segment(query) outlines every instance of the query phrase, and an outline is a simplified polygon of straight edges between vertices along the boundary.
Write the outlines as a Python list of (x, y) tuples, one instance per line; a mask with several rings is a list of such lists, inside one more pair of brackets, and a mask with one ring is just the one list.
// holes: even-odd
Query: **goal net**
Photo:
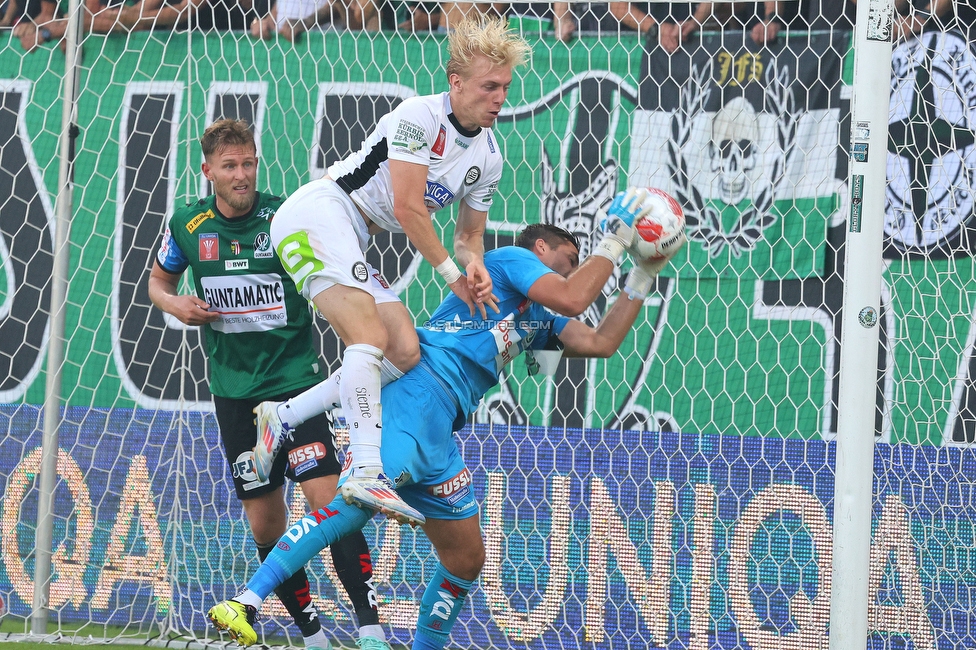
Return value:
[[(923, 32), (894, 43), (890, 124), (851, 123), (851, 33), (844, 29), (807, 29), (800, 18), (764, 45), (756, 42), (758, 16), (716, 16), (669, 53), (663, 24), (642, 35), (595, 5), (570, 5), (581, 29), (562, 43), (547, 18), (513, 17), (534, 49), (532, 63), (517, 72), (495, 131), (506, 162), (486, 233), (487, 248), (510, 244), (521, 227), (542, 220), (580, 234), (585, 256), (596, 242), (597, 211), (628, 185), (661, 187), (679, 199), (687, 215), (689, 243), (659, 279), (634, 330), (608, 360), (562, 360), (553, 377), (516, 360), (458, 437), (478, 497), (487, 552), (484, 571), (452, 634), (453, 646), (488, 648), (827, 648), (834, 476), (845, 233), (862, 218), (859, 188), (848, 186), (848, 160), (861, 156), (887, 157), (883, 297), (875, 316), (881, 335), (877, 364), (874, 518), (868, 599), (870, 648), (975, 648), (973, 543), (976, 418), (974, 268), (976, 164), (976, 53), (969, 35), (946, 21), (929, 20)], [(217, 117), (240, 117), (254, 126), (260, 160), (259, 190), (288, 195), (354, 149), (381, 116), (410, 96), (446, 91), (444, 33), (394, 28), (425, 13), (423, 5), (383, 6), (378, 33), (315, 26), (295, 42), (210, 28), (84, 34), (79, 72), (69, 266), (49, 628), (65, 637), (207, 642), (218, 639), (203, 615), (211, 603), (233, 596), (259, 563), (219, 442), (200, 331), (163, 315), (148, 300), (147, 281), (162, 230), (173, 210), (211, 191), (200, 170), (199, 136)], [(0, 592), (6, 607), (1, 631), (24, 634), (30, 626), (47, 352), (65, 61), (56, 24), (36, 31), (36, 49), (22, 23), (15, 31), (0, 30), (0, 362), (0, 486)], [(411, 643), (421, 592), (437, 561), (423, 533), (375, 520), (368, 525), (383, 620), (394, 643)], [(367, 252), (421, 325), (446, 293), (443, 283), (401, 235), (382, 234)], [(313, 591), (327, 634), (348, 647), (355, 639), (355, 620), (326, 552), (309, 565)], [(301, 636), (274, 598), (258, 630), (267, 645), (301, 645)], [(626, 262), (582, 319), (597, 323), (628, 271)], [(338, 368), (339, 340), (321, 320), (320, 357), (329, 371)], [(888, 151), (868, 151), (865, 130), (888, 127)], [(454, 216), (444, 211), (433, 220), (444, 241), (452, 237)], [(293, 517), (306, 510), (300, 493), (288, 492)]]

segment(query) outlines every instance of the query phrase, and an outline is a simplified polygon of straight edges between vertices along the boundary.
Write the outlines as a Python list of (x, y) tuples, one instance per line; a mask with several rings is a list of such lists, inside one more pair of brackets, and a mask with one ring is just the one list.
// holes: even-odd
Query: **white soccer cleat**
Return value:
[(415, 526), (424, 524), (427, 520), (420, 512), (410, 506), (398, 495), (392, 482), (379, 468), (354, 468), (340, 488), (340, 492), (345, 502), (363, 508), (376, 511), (403, 524)]
[(253, 450), (255, 472), (259, 480), (263, 482), (268, 481), (272, 470), (275, 458), (280, 450), (285, 439), (291, 437), (291, 430), (285, 427), (278, 416), (277, 409), (280, 402), (265, 401), (259, 404), (254, 410), (256, 416), (257, 438), (257, 444)]

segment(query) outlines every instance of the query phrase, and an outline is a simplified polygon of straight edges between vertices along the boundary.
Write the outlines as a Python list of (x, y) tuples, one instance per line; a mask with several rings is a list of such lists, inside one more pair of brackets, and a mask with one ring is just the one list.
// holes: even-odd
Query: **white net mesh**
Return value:
[[(828, 614), (844, 234), (861, 210), (847, 185), (848, 156), (887, 155), (885, 274), (879, 328), (874, 548), (869, 586), (871, 647), (973, 648), (972, 562), (976, 423), (973, 280), (976, 66), (965, 3), (894, 46), (888, 154), (859, 147), (859, 130), (883, 125), (850, 124), (851, 36), (840, 14), (778, 12), (791, 28), (768, 40), (762, 4), (726, 16), (719, 5), (573, 5), (518, 6), (514, 20), (534, 48), (533, 63), (518, 72), (496, 130), (507, 163), (489, 222), (488, 248), (508, 244), (522, 225), (547, 220), (582, 235), (584, 254), (593, 246), (597, 210), (628, 184), (667, 189), (686, 207), (690, 242), (661, 279), (621, 351), (607, 360), (563, 360), (554, 378), (531, 375), (520, 361), (511, 366), (458, 439), (475, 480), (488, 553), (484, 574), (451, 637), (457, 647), (610, 648), (826, 648)], [(242, 586), (258, 562), (219, 444), (200, 334), (151, 307), (147, 277), (162, 229), (174, 208), (211, 191), (200, 174), (199, 135), (217, 117), (241, 117), (254, 125), (261, 160), (260, 189), (287, 195), (355, 148), (379, 118), (406, 97), (444, 91), (445, 37), (419, 29), (424, 22), (450, 23), (451, 6), (380, 5), (377, 33), (314, 26), (294, 42), (207, 27), (84, 35), (80, 73), (65, 354), (51, 601), (53, 627), (66, 636), (208, 638), (204, 610)], [(0, 38), (0, 362), (6, 372), (0, 390), (0, 475), (5, 479), (0, 526), (0, 593), (7, 604), (4, 631), (24, 632), (29, 623), (44, 390), (64, 65), (58, 20), (36, 28), (26, 22)], [(384, 618), (395, 641), (409, 645), (420, 595), (435, 561), (423, 534), (373, 522), (368, 526)], [(445, 294), (443, 284), (400, 235), (380, 235), (368, 252), (421, 324)], [(324, 554), (309, 569), (327, 633), (349, 646), (355, 631), (349, 605)], [(300, 645), (296, 629), (275, 600), (260, 630), (266, 643)], [(338, 338), (322, 326), (321, 357), (330, 370), (337, 368)], [(584, 318), (595, 324), (618, 287), (616, 275)], [(377, 26), (354, 2), (333, 20)], [(667, 51), (689, 13), (705, 23)], [(454, 216), (438, 213), (434, 225), (449, 241)], [(263, 16), (259, 6), (234, 19), (241, 29)], [(896, 29), (922, 27), (922, 17), (908, 10)], [(557, 39), (565, 19), (579, 28), (565, 43)], [(279, 5), (284, 21), (308, 9)], [(416, 34), (394, 27), (412, 20)], [(292, 494), (294, 515), (305, 506)]]

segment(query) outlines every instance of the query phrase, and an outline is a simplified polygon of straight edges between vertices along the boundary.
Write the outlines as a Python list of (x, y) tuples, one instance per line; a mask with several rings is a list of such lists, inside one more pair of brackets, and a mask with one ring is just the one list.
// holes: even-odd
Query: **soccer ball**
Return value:
[(661, 190), (654, 188), (646, 188), (646, 194), (640, 208), (649, 211), (635, 222), (634, 229), (637, 234), (634, 241), (634, 249), (638, 256), (644, 259), (657, 259), (671, 257), (685, 242), (685, 220), (682, 208), (672, 196)]

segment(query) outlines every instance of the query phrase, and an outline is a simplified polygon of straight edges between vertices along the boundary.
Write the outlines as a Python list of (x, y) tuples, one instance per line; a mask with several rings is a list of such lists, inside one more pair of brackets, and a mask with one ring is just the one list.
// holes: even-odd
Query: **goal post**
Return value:
[(879, 67), (886, 70), (891, 59), (893, 4), (885, 0), (859, 3), (853, 41), (854, 63), (851, 111), (849, 201), (845, 239), (845, 275), (839, 375), (838, 420), (835, 475), (830, 626), (830, 650), (864, 648), (868, 638), (869, 591), (875, 475), (875, 449), (877, 437), (877, 353), (879, 342), (886, 186), (890, 79), (878, 73)]

